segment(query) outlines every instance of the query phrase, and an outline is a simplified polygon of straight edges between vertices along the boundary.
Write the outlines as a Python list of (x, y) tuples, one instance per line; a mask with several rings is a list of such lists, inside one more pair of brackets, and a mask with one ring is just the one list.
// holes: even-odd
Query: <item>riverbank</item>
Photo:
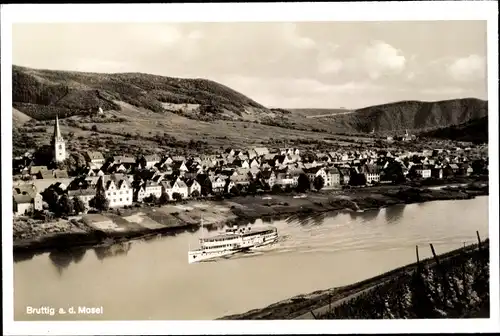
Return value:
[(256, 309), (240, 314), (222, 317), (221, 320), (277, 319), (357, 319), (392, 318), (489, 318), (489, 239), (478, 244), (474, 244), (404, 266), (372, 278), (347, 286), (327, 289), (296, 296), (261, 309)]
[(341, 211), (353, 211), (360, 212), (400, 204), (407, 204), (431, 201), (469, 199), (478, 196), (488, 195), (488, 186), (487, 182), (473, 182), (463, 186), (435, 189), (419, 188), (408, 186), (393, 186), (389, 185), (342, 190), (325, 190), (318, 192), (310, 192), (301, 197), (296, 194), (242, 196), (220, 201), (187, 201), (182, 204), (170, 204), (152, 207), (144, 206), (136, 208), (109, 211), (99, 215), (113, 224), (104, 226), (98, 221), (79, 219), (46, 223), (29, 219), (25, 220), (14, 219), (14, 253), (42, 252), (59, 249), (109, 244), (156, 235), (176, 234), (185, 231), (195, 231), (199, 228), (201, 216), (207, 230), (215, 230), (225, 225), (250, 223), (260, 218), (264, 221), (295, 215), (309, 215), (315, 213)]

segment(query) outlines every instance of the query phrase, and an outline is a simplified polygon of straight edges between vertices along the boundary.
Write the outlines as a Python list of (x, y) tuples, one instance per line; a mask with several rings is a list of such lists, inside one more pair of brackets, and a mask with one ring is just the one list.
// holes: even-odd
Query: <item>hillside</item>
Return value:
[(479, 143), (488, 143), (488, 116), (478, 119), (469, 121), (465, 123), (459, 125), (442, 128), (420, 134), (421, 137), (426, 137), (468, 142)]
[[(63, 134), (68, 136), (70, 151), (93, 149), (113, 153), (131, 152), (136, 153), (172, 150), (181, 152), (187, 149), (199, 152), (210, 149), (230, 146), (242, 148), (255, 145), (274, 146), (280, 144), (284, 146), (301, 143), (317, 146), (327, 143), (350, 144), (368, 141), (373, 143), (373, 137), (367, 137), (367, 133), (375, 128), (377, 132), (413, 130), (425, 131), (461, 123), (487, 115), (487, 102), (475, 99), (465, 99), (443, 102), (428, 103), (422, 102), (403, 102), (371, 107), (355, 111), (336, 109), (293, 109), (267, 108), (245, 96), (223, 85), (204, 79), (184, 79), (135, 73), (105, 74), (32, 69), (13, 65), (13, 150), (21, 153), (40, 144), (49, 144), (54, 117), (58, 113)], [(101, 114), (96, 113), (99, 107), (105, 111)]]
[(19, 127), (29, 120), (31, 120), (31, 117), (30, 117), (25, 114), (14, 108), (12, 110), (13, 119), (12, 119), (14, 128), (15, 127)]
[(152, 75), (139, 73), (126, 73), (110, 74), (41, 70), (17, 66), (13, 66), (12, 78), (13, 82), (13, 106), (20, 111), (37, 120), (53, 119), (56, 113), (62, 118), (74, 115), (85, 115), (96, 111), (100, 106), (104, 111), (111, 110), (120, 110), (120, 105), (115, 101), (121, 101), (136, 107), (148, 109), (157, 113), (171, 112), (182, 115), (192, 119), (203, 120), (223, 119), (240, 120), (254, 120), (263, 117), (273, 117), (280, 114), (279, 110), (272, 111), (243, 95), (221, 84), (206, 79), (185, 79)]
[(487, 116), (488, 112), (488, 102), (479, 99), (471, 98), (449, 100), (433, 102), (411, 101), (405, 101), (363, 108), (357, 110), (352, 113), (346, 113), (333, 116), (329, 119), (334, 119), (336, 123), (346, 129), (359, 132), (370, 132), (374, 130), (378, 132), (392, 131), (417, 130), (441, 127), (447, 127), (460, 124)]

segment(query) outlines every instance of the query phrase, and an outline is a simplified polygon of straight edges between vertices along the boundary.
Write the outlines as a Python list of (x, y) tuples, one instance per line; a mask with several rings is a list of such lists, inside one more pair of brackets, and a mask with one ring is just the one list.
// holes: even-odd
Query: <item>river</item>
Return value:
[[(105, 249), (83, 249), (71, 252), (45, 253), (14, 263), (14, 320), (81, 320), (85, 319), (108, 320), (161, 320), (212, 319), (263, 307), (298, 294), (353, 283), (415, 261), (415, 245), (419, 245), (421, 258), (431, 256), (429, 243), (433, 243), (437, 253), (443, 253), (477, 241), (476, 229), (484, 240), (488, 235), (488, 195), (470, 200), (440, 201), (407, 205), (399, 205), (384, 209), (359, 213), (321, 214), (273, 221), (281, 236), (280, 242), (268, 251), (257, 254), (235, 257), (226, 260), (189, 265), (187, 261), (188, 246), (195, 244), (200, 233), (186, 233), (144, 241), (137, 241), (115, 247), (115, 252)], [(27, 315), (27, 306), (36, 307), (46, 306), (66, 309), (72, 306), (103, 307), (103, 315)], [(263, 224), (260, 219), (255, 224)]]

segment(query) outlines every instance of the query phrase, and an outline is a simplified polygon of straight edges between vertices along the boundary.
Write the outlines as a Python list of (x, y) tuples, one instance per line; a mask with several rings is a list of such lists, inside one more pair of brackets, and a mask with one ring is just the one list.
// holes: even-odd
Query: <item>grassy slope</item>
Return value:
[(18, 127), (22, 125), (26, 122), (32, 119), (32, 118), (25, 114), (14, 108), (12, 110), (12, 117), (13, 125), (14, 127)]

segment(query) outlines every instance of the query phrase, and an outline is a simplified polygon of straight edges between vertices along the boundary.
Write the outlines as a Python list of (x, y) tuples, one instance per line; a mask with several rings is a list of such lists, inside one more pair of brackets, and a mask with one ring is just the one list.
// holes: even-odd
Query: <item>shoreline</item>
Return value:
[[(237, 225), (243, 222), (253, 222), (258, 219), (267, 222), (293, 216), (303, 216), (332, 212), (348, 212), (352, 213), (376, 210), (396, 205), (422, 203), (431, 201), (472, 199), (478, 196), (488, 196), (488, 181), (470, 181), (466, 186), (449, 187), (450, 183), (440, 185), (443, 189), (430, 189), (405, 185), (370, 187), (346, 190), (324, 190), (317, 192), (308, 192), (306, 198), (294, 198), (292, 194), (271, 195), (271, 199), (264, 200), (261, 196), (239, 196), (226, 200), (213, 202), (214, 206), (224, 207), (228, 210), (226, 215), (214, 222), (203, 225), (209, 229), (225, 225)], [(14, 240), (13, 247), (14, 255), (31, 254), (36, 254), (64, 249), (88, 248), (105, 245), (109, 245), (139, 239), (145, 239), (152, 236), (164, 236), (173, 235), (187, 231), (194, 232), (200, 228), (200, 223), (177, 217), (175, 223), (153, 229), (144, 227), (117, 232), (110, 232), (94, 229), (89, 231), (57, 233), (45, 236)], [(206, 201), (190, 201), (196, 205)], [(144, 212), (142, 207), (139, 211)]]

